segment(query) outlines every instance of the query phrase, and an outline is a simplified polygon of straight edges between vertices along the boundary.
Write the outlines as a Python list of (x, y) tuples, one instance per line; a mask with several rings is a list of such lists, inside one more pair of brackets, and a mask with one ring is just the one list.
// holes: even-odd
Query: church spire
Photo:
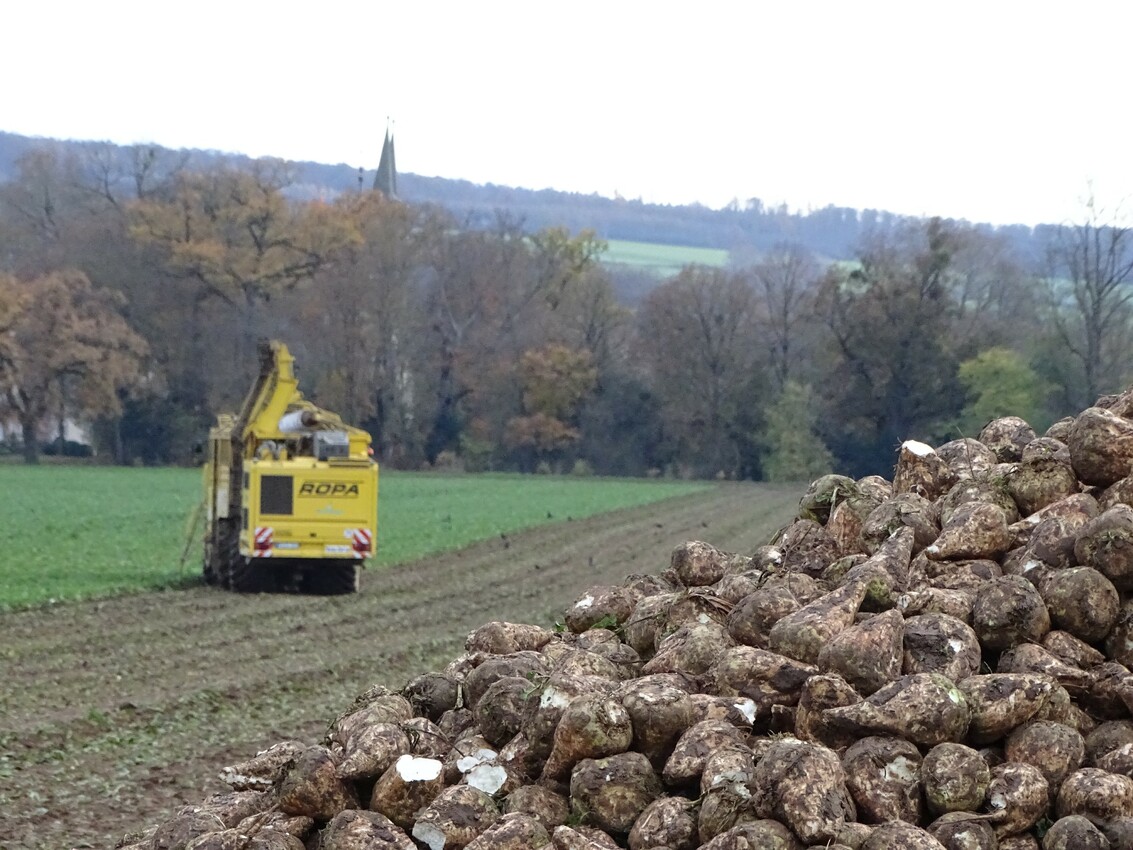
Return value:
[(379, 164), (374, 180), (373, 188), (381, 192), (388, 198), (397, 199), (397, 178), (393, 137), (387, 127), (386, 133)]

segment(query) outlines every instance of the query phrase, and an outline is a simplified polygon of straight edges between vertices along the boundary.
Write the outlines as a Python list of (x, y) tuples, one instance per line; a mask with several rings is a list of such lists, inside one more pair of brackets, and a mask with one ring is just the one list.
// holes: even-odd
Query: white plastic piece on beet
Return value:
[(902, 449), (908, 451), (912, 454), (919, 457), (926, 457), (930, 455), (935, 454), (935, 450), (930, 446), (922, 442), (914, 440), (907, 440), (902, 445)]
[(458, 760), (456, 764), (458, 770), (462, 773), (466, 774), (482, 764), (490, 764), (495, 762), (498, 754), (492, 750), (482, 748), (473, 753)]
[(431, 850), (444, 850), (446, 839), (444, 832), (438, 827), (432, 823), (418, 821), (414, 825), (412, 832), (412, 837), (418, 841), (422, 842)]
[(491, 796), (495, 795), (506, 783), (508, 776), (507, 771), (502, 767), (492, 764), (481, 764), (470, 771), (465, 775), (465, 780), (468, 785), (482, 791)]
[(443, 770), (443, 765), (441, 761), (434, 759), (407, 754), (399, 757), (395, 763), (395, 767), (398, 773), (405, 782), (429, 781), (437, 779)]
[(733, 703), (736, 709), (746, 718), (748, 722), (754, 724), (757, 713), (757, 707), (754, 701), (749, 698), (744, 698)]

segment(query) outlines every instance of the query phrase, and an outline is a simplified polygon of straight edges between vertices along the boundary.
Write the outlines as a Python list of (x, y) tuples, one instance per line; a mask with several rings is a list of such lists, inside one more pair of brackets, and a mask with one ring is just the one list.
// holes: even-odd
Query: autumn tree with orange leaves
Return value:
[(534, 462), (547, 461), (579, 439), (580, 433), (575, 425), (579, 406), (585, 396), (594, 388), (598, 372), (593, 366), (589, 352), (573, 350), (556, 343), (542, 348), (525, 352), (520, 361), (519, 370), (523, 391), (524, 414), (512, 418), (508, 423), (506, 438), (512, 448), (527, 451)]
[(137, 384), (142, 378), (142, 364), (148, 348), (144, 340), (131, 329), (121, 313), (122, 296), (107, 289), (94, 287), (84, 273), (67, 269), (26, 280), (0, 274), (0, 405), (18, 421), (22, 435), (25, 462), (34, 463), (38, 461), (40, 432), (49, 417), (55, 417), (60, 426), (71, 416), (116, 415), (122, 407), (119, 392)]
[(326, 203), (290, 203), (281, 192), (294, 180), (288, 165), (276, 160), (258, 160), (249, 167), (240, 169), (222, 164), (206, 171), (182, 172), (175, 177), (171, 192), (137, 200), (131, 207), (131, 232), (140, 242), (164, 249), (169, 270), (198, 282), (202, 296), (217, 299), (243, 316), (249, 326), (254, 324), (256, 308), (308, 278), (327, 263), (335, 252), (362, 239), (350, 216)]

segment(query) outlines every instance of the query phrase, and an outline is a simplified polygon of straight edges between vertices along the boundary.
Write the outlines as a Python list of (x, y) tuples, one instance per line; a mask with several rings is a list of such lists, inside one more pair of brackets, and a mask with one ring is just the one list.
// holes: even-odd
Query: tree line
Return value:
[(823, 264), (798, 244), (782, 243), (724, 269), (690, 266), (654, 287), (633, 309), (618, 301), (595, 233), (550, 226), (533, 232), (504, 212), (474, 225), (435, 205), (402, 203), (362, 189), (321, 197), (296, 190), (296, 167), (278, 160), (193, 162), (188, 155), (150, 147), (84, 146), (78, 150), (44, 141), (21, 156), (13, 178), (0, 186), (0, 412), (9, 448), (33, 462), (40, 452), (68, 449), (60, 422), (88, 424), (97, 454), (120, 463), (191, 463), (217, 411), (235, 409), (251, 381), (257, 337), (281, 337), (296, 354), (306, 395), (371, 432), (381, 461), (396, 466), (806, 481), (825, 471), (887, 474), (902, 439), (942, 441), (976, 433), (994, 415), (1021, 414), (1038, 429), (1123, 387), (1130, 374), (1133, 234), (1092, 203), (1079, 224), (1051, 229), (1042, 262), (1021, 258), (1009, 238), (976, 226), (938, 219), (911, 220), (863, 239), (850, 263)]
[[(792, 209), (784, 204), (766, 204), (758, 198), (736, 199), (720, 210), (697, 204), (673, 205), (547, 189), (536, 190), (405, 173), (398, 174), (398, 195), (412, 203), (440, 205), (471, 227), (490, 227), (501, 208), (522, 220), (528, 230), (562, 226), (574, 231), (593, 230), (602, 238), (716, 248), (735, 252), (738, 263), (772, 249), (784, 241), (797, 243), (830, 260), (852, 259), (864, 236), (915, 224), (915, 219), (882, 210), (829, 206), (806, 210)], [(294, 182), (286, 189), (290, 198), (311, 199), (355, 190), (373, 183), (374, 173), (343, 164), (334, 165), (307, 161), (290, 163)], [(1032, 259), (1053, 234), (1053, 226), (975, 224), (980, 231), (1004, 237), (1021, 255)], [(42, 140), (0, 131), (0, 183), (15, 178), (19, 157), (42, 145)], [(221, 154), (192, 150), (181, 155), (190, 166), (206, 167)], [(77, 155), (94, 155), (100, 143), (69, 141), (56, 144)], [(229, 155), (229, 163), (243, 168), (251, 164), (251, 157)], [(119, 149), (119, 156), (129, 157), (130, 149)]]

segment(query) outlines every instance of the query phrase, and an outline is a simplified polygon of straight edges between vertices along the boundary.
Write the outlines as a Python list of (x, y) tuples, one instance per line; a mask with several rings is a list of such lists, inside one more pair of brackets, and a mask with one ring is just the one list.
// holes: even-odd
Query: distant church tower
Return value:
[(397, 200), (397, 176), (395, 159), (394, 140), (388, 128), (387, 128), (378, 168), (374, 178), (373, 189), (381, 192), (388, 198)]

